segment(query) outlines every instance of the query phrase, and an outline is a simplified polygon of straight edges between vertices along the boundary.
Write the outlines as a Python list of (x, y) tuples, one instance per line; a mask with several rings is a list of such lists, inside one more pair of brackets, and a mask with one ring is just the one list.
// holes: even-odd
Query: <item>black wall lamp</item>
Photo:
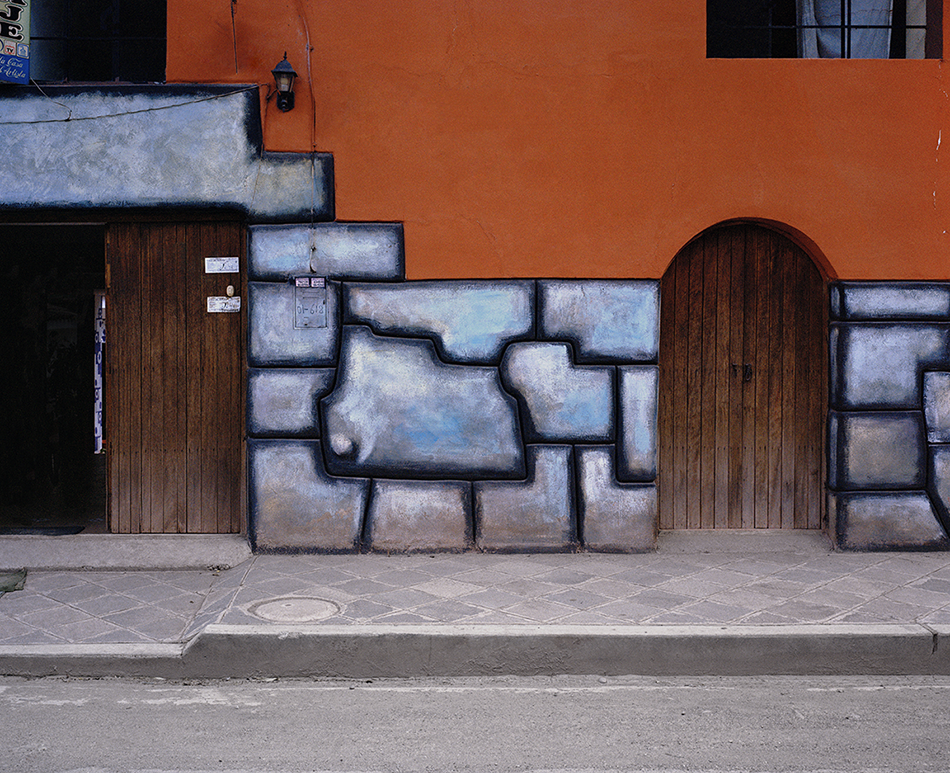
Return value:
[(286, 51), (283, 59), (272, 71), (276, 83), (277, 91), (277, 108), (284, 112), (288, 112), (294, 108), (294, 93), (293, 91), (294, 81), (297, 75), (293, 68), (287, 60)]

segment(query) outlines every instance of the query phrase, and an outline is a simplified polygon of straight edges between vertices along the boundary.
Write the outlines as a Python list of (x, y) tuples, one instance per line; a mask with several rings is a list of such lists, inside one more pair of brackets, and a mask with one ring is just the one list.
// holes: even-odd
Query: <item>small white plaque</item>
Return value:
[(239, 273), (239, 257), (207, 257), (205, 260), (205, 274), (231, 273)]
[(239, 312), (241, 308), (241, 300), (240, 296), (231, 297), (223, 296), (213, 296), (207, 298), (207, 313), (228, 313)]
[(327, 328), (327, 293), (325, 277), (307, 277), (295, 277), (294, 281), (295, 289), (295, 306), (294, 329)]

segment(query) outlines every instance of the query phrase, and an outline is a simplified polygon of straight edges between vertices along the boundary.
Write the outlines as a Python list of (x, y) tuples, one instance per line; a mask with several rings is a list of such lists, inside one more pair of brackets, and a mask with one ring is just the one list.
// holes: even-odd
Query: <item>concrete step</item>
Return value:
[(125, 535), (79, 534), (64, 536), (13, 535), (0, 537), (0, 569), (63, 570), (94, 569), (122, 570), (127, 569), (157, 570), (198, 569), (212, 567), (230, 568), (251, 558), (251, 552), (247, 539), (241, 535), (159, 535), (153, 534)]

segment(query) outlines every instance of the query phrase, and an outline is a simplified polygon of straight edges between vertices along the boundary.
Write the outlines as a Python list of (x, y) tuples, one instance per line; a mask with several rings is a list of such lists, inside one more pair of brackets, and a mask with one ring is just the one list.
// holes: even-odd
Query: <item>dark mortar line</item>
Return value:
[(541, 280), (537, 278), (533, 280), (532, 301), (532, 332), (533, 340), (541, 342)]
[(851, 409), (847, 408), (843, 409), (834, 407), (829, 405), (828, 411), (841, 415), (868, 414), (922, 414), (925, 412), (923, 407), (917, 408), (869, 408)]
[(470, 537), (471, 544), (473, 549), (477, 549), (478, 544), (479, 526), (479, 522), (476, 513), (475, 483), (472, 481), (468, 481), (468, 503), (467, 522), (466, 527)]
[(857, 319), (829, 320), (829, 327), (844, 329), (898, 327), (950, 328), (950, 321), (946, 318), (910, 318), (869, 319)]
[(571, 478), (571, 485), (568, 487), (572, 502), (574, 541), (579, 548), (585, 548), (584, 529), (584, 500), (581, 493), (580, 470), (580, 461), (576, 445), (571, 445), (569, 453), (569, 474)]
[(929, 499), (939, 524), (942, 528), (946, 536), (950, 539), (950, 508), (946, 502), (940, 497), (937, 482), (933, 473), (934, 472), (933, 455), (929, 448), (926, 453), (925, 466), (925, 492)]
[(503, 342), (498, 357), (493, 360), (453, 360), (448, 357), (438, 336), (421, 334), (415, 335), (399, 331), (393, 332), (378, 330), (374, 325), (374, 321), (346, 315), (346, 319), (342, 322), (342, 326), (349, 327), (362, 327), (367, 329), (377, 338), (414, 342), (428, 342), (432, 344), (437, 362), (448, 367), (498, 368), (508, 346), (514, 343), (533, 342), (534, 339), (514, 337)]
[(926, 487), (890, 488), (835, 488), (827, 487), (828, 492), (838, 495), (903, 495), (908, 493), (925, 495), (929, 497), (930, 495)]
[[(326, 196), (324, 208), (329, 216), (328, 221), (333, 222), (336, 218), (335, 203), (335, 160), (333, 154), (322, 154), (315, 151), (310, 154), (312, 160), (311, 162), (314, 173), (313, 181), (316, 182), (315, 171), (316, 158), (325, 156), (326, 160), (324, 166), (324, 184)], [(311, 191), (312, 200), (310, 210), (311, 222), (315, 222), (313, 215), (316, 208), (316, 189), (315, 185)]]
[(520, 442), (523, 456), (526, 452), (526, 446), (530, 443), (532, 438), (538, 435), (526, 400), (521, 393), (509, 387), (502, 372), (502, 367), (511, 345), (517, 342), (510, 342), (504, 347), (502, 357), (496, 370), (498, 386), (503, 395), (508, 396), (514, 403), (516, 419), (520, 432)]
[[(621, 425), (623, 414), (621, 402), (622, 395), (620, 366), (612, 366), (612, 379), (613, 403), (611, 407), (611, 441), (617, 448), (620, 443), (619, 439), (622, 434), (621, 429)], [(617, 477), (616, 470), (618, 469), (615, 458), (615, 465), (614, 476)]]
[(941, 326), (950, 324), (948, 317), (922, 316), (917, 317), (901, 316), (867, 318), (842, 316), (838, 317), (832, 316), (828, 323), (833, 325), (856, 326), (908, 325), (923, 325), (928, 327)]
[(370, 538), (371, 521), (370, 514), (376, 486), (376, 479), (371, 477), (368, 481), (368, 487), (367, 494), (362, 513), (359, 534), (356, 549), (357, 553), (363, 553), (372, 552), (372, 548)]

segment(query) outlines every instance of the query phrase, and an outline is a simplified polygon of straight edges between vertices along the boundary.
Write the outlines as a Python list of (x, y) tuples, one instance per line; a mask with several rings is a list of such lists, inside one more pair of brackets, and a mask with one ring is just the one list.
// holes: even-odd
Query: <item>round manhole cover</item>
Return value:
[(324, 619), (339, 613), (340, 609), (337, 604), (327, 600), (310, 597), (288, 597), (259, 602), (248, 609), (250, 613), (262, 619), (273, 622), (290, 623), (303, 623), (312, 622)]

